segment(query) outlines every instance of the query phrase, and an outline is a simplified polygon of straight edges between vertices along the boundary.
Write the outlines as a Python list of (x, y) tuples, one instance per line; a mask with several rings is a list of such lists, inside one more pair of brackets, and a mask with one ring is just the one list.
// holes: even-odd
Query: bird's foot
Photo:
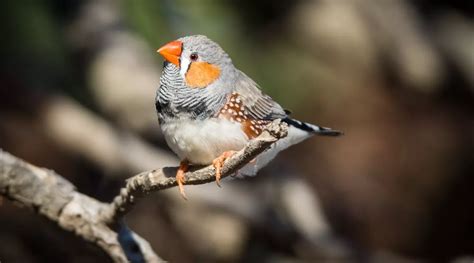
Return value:
[(234, 151), (227, 151), (215, 159), (213, 160), (212, 164), (215, 170), (216, 176), (216, 182), (219, 187), (221, 187), (220, 183), (221, 175), (221, 169), (223, 166), (226, 160), (236, 152)]
[(184, 175), (188, 170), (189, 166), (189, 162), (186, 160), (184, 160), (180, 162), (180, 165), (176, 174), (176, 180), (178, 184), (179, 190), (182, 197), (186, 200), (187, 200), (187, 198), (184, 189), (184, 183), (185, 179)]

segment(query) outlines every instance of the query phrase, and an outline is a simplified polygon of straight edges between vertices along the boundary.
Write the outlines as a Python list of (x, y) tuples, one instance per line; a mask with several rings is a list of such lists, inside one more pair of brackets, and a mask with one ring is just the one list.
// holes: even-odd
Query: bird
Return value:
[(288, 124), (288, 135), (279, 140), (249, 163), (238, 171), (239, 176), (253, 176), (277, 155), (277, 153), (314, 135), (333, 136), (343, 135), (341, 131), (304, 122), (291, 118), (288, 111), (260, 89), (259, 85), (244, 73), (235, 67), (229, 55), (214, 41), (203, 35), (191, 35), (179, 38), (166, 44), (156, 51), (164, 58), (163, 69), (158, 90), (156, 94), (155, 103), (159, 123), (166, 142), (170, 148), (181, 160), (176, 176), (176, 180), (182, 197), (186, 199), (184, 188), (184, 175), (191, 165), (214, 165), (216, 182), (220, 187), (221, 169), (225, 161), (237, 151), (245, 147), (248, 142), (259, 135), (269, 123), (277, 119)]

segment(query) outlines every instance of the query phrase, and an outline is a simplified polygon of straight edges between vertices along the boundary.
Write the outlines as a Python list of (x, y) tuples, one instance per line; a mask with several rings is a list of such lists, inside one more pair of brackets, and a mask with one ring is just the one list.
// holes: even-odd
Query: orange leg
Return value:
[(224, 163), (226, 160), (227, 159), (235, 153), (235, 151), (227, 151), (215, 159), (213, 160), (212, 164), (214, 167), (216, 174), (216, 182), (219, 187), (221, 187), (220, 183), (221, 175), (221, 169), (224, 164)]
[(176, 174), (176, 180), (178, 184), (179, 190), (182, 197), (186, 200), (187, 200), (187, 198), (184, 189), (184, 183), (185, 179), (184, 174), (188, 171), (189, 163), (186, 159), (182, 161), (181, 160), (180, 165)]

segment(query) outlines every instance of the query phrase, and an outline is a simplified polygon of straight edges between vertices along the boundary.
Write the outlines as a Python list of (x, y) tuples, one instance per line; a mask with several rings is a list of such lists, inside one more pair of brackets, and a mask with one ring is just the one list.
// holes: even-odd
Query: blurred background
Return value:
[[(6, 1), (0, 10), (0, 148), (34, 164), (52, 169), (74, 183), (79, 191), (103, 201), (110, 201), (127, 177), (144, 170), (176, 164), (178, 160), (166, 145), (160, 132), (153, 106), (163, 61), (154, 50), (183, 35), (204, 34), (219, 43), (231, 56), (235, 65), (260, 84), (263, 90), (292, 111), (295, 118), (343, 130), (347, 135), (339, 138), (313, 138), (284, 152), (254, 178), (224, 182), (222, 189), (213, 184), (186, 187), (189, 201), (182, 200), (175, 188), (154, 194), (141, 202), (126, 218), (128, 225), (148, 240), (161, 257), (171, 262), (313, 262), (317, 261), (360, 262), (472, 262), (474, 258), (474, 117), (474, 27), (472, 3), (463, 0), (451, 1), (364, 0), (342, 1), (321, 0), (305, 1), (130, 0)], [(0, 262), (108, 262), (108, 258), (99, 250), (30, 211), (3, 200), (0, 205)]]

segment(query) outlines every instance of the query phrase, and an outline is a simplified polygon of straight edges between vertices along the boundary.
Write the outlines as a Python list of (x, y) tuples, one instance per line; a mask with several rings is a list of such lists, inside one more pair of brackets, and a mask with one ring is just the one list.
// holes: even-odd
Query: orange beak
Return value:
[(179, 67), (180, 64), (179, 59), (181, 55), (182, 49), (182, 42), (177, 40), (168, 43), (157, 50), (158, 53), (163, 56), (165, 60), (174, 64)]

